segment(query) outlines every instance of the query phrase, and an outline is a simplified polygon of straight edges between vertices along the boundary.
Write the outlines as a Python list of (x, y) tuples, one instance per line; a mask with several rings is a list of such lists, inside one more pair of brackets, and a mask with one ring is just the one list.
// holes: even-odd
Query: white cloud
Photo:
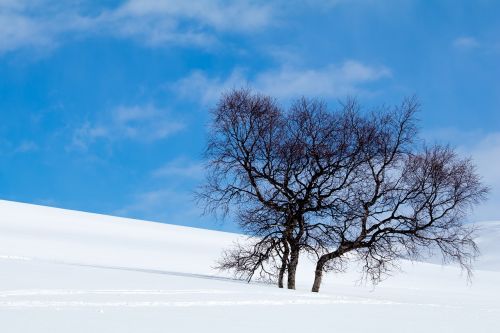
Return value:
[(106, 129), (102, 127), (94, 125), (87, 121), (85, 121), (80, 127), (76, 128), (73, 134), (71, 145), (73, 147), (81, 149), (86, 149), (90, 145), (94, 143), (98, 139), (107, 137), (108, 133)]
[(242, 68), (236, 69), (226, 78), (218, 77), (210, 77), (201, 71), (196, 71), (173, 85), (173, 89), (182, 96), (190, 96), (200, 98), (203, 103), (210, 103), (217, 99), (223, 91), (244, 86), (249, 86), (258, 91), (280, 98), (285, 98), (303, 96), (340, 97), (354, 94), (358, 95), (368, 93), (368, 90), (363, 88), (364, 84), (392, 76), (390, 70), (383, 66), (372, 66), (353, 60), (349, 60), (339, 64), (330, 64), (324, 67), (316, 68), (299, 68), (287, 66), (262, 72), (250, 78)]
[(477, 208), (472, 216), (474, 221), (487, 220), (500, 220), (500, 132), (495, 132), (486, 134), (480, 130), (465, 131), (454, 128), (443, 128), (422, 132), (424, 138), (427, 142), (441, 144), (450, 144), (456, 147), (458, 153), (462, 156), (468, 158), (470, 157), (477, 168), (477, 172), (481, 176), (483, 183), (491, 189), (488, 200)]
[(478, 208), (474, 215), (476, 219), (487, 220), (500, 220), (500, 136), (500, 132), (487, 134), (472, 144), (460, 146), (458, 151), (467, 156), (471, 156), (477, 167), (478, 174), (483, 178), (483, 183), (491, 188), (491, 192), (489, 196), (489, 200)]
[(111, 141), (123, 140), (125, 139), (146, 142), (151, 142), (163, 139), (183, 129), (184, 125), (181, 121), (173, 119), (169, 112), (163, 109), (159, 109), (151, 105), (143, 106), (120, 106), (109, 112), (101, 119), (94, 122), (87, 121), (74, 130), (71, 146), (75, 148), (84, 149), (99, 140), (104, 139)]
[(453, 42), (453, 46), (457, 48), (466, 49), (476, 48), (480, 46), (480, 44), (478, 40), (473, 37), (467, 36), (457, 37)]
[(175, 190), (170, 188), (164, 188), (141, 192), (132, 196), (131, 203), (115, 211), (115, 215), (135, 217), (157, 221), (160, 221), (175, 224), (181, 224), (193, 226), (203, 226), (207, 218), (203, 218), (201, 209), (197, 207), (190, 193), (179, 189)]
[(160, 177), (171, 178), (169, 177), (199, 179), (203, 176), (204, 170), (202, 161), (194, 161), (189, 159), (185, 157), (179, 157), (167, 163), (161, 167), (153, 171), (152, 174), (153, 177)]
[(15, 1), (7, 0), (0, 0), (0, 54), (6, 52), (29, 46), (47, 49), (55, 47), (58, 43), (58, 38), (64, 34), (80, 32), (88, 30), (96, 23), (91, 17), (80, 16), (75, 9), (62, 2), (49, 2), (45, 0), (32, 1), (22, 0)]
[[(475, 144), (467, 148), (463, 148), (466, 152), (470, 153), (478, 166), (478, 170), (486, 182), (496, 187), (500, 190), (500, 133), (492, 133), (487, 135)], [(500, 210), (499, 212), (499, 218), (500, 216)]]
[(183, 19), (191, 20), (201, 25), (208, 26), (218, 30), (227, 31), (253, 31), (266, 26), (270, 23), (272, 16), (272, 8), (266, 4), (257, 4), (246, 1), (222, 1), (212, 0), (182, 1), (130, 0), (113, 13), (117, 17), (135, 18), (155, 18), (167, 19), (177, 22)]
[(258, 4), (243, 0), (235, 1), (213, 0), (183, 1), (129, 0), (115, 10), (102, 13), (97, 20), (107, 33), (117, 36), (134, 38), (149, 45), (161, 45), (170, 43), (189, 44), (205, 46), (215, 44), (217, 32), (244, 33), (251, 33), (262, 29), (270, 25), (272, 21), (272, 6), (265, 4)]
[(13, 50), (25, 46), (30, 45), (44, 47), (48, 47), (53, 44), (51, 35), (53, 34), (48, 32), (50, 28), (47, 23), (26, 16), (19, 12), (22, 7), (15, 6), (2, 2), (0, 5), (0, 53)]
[(215, 42), (217, 32), (250, 33), (270, 25), (273, 17), (272, 6), (265, 4), (256, 4), (245, 0), (233, 1), (215, 0), (181, 1), (129, 0), (112, 9), (101, 8), (92, 15), (84, 14), (83, 3), (70, 4), (45, 0), (32, 1), (24, 0), (0, 0), (0, 53), (6, 52), (25, 47), (35, 47), (50, 48), (56, 46), (63, 37), (78, 35), (102, 35), (126, 38), (132, 38), (148, 45), (163, 45), (171, 43), (202, 45), (208, 45)]
[(151, 212), (159, 209), (163, 206), (170, 205), (174, 206), (174, 207), (188, 199), (185, 194), (169, 189), (163, 189), (159, 190), (153, 190), (140, 193), (134, 196), (134, 203), (127, 206), (118, 211), (120, 215), (127, 215), (133, 213), (151, 213)]
[(188, 97), (199, 98), (203, 104), (207, 104), (211, 103), (220, 97), (221, 92), (230, 89), (250, 85), (249, 80), (247, 79), (245, 71), (241, 69), (235, 69), (227, 78), (217, 77), (208, 77), (203, 71), (195, 71), (186, 77), (171, 85), (173, 90), (182, 97)]
[(372, 67), (356, 61), (349, 60), (339, 65), (331, 64), (323, 68), (309, 69), (302, 70), (300, 69), (283, 68), (276, 71), (271, 71), (262, 73), (255, 78), (256, 86), (263, 91), (269, 91), (272, 95), (280, 97), (286, 97), (300, 95), (317, 95), (327, 97), (337, 97), (352, 94), (358, 94), (363, 93), (362, 84), (390, 76), (390, 71), (384, 67)]
[(15, 152), (18, 153), (23, 153), (30, 152), (38, 150), (39, 147), (38, 146), (35, 142), (31, 141), (23, 141), (16, 147)]
[(112, 130), (112, 136), (121, 137), (146, 141), (153, 141), (162, 139), (184, 128), (184, 124), (178, 120), (173, 120), (168, 111), (163, 109), (158, 109), (149, 104), (145, 106), (121, 106), (115, 109), (111, 114)]
[(202, 210), (197, 205), (194, 199), (192, 191), (194, 186), (200, 181), (204, 173), (203, 162), (190, 159), (184, 156), (180, 156), (168, 162), (161, 167), (151, 172), (149, 180), (153, 187), (148, 189), (141, 190), (131, 196), (128, 203), (114, 213), (118, 215), (145, 218), (169, 223), (186, 224), (193, 226), (197, 225), (201, 226), (206, 222), (206, 218), (202, 218)]

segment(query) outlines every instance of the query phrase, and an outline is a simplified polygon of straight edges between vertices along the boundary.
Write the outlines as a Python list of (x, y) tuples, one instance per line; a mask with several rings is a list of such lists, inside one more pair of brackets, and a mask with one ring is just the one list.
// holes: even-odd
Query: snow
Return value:
[(358, 283), (359, 276), (355, 270), (343, 274), (327, 275), (320, 294), (309, 293), (312, 280), (312, 264), (305, 258), (301, 259), (297, 291), (282, 290), (270, 285), (237, 281), (212, 269), (222, 249), (231, 245), (240, 235), (11, 202), (0, 201), (0, 332), (271, 332), (311, 332), (321, 330), (359, 332), (369, 330), (375, 332), (499, 332), (500, 321), (500, 222), (482, 222), (478, 241), (482, 252), (472, 283), (468, 283), (459, 268), (428, 263), (403, 263), (403, 269), (376, 287)]

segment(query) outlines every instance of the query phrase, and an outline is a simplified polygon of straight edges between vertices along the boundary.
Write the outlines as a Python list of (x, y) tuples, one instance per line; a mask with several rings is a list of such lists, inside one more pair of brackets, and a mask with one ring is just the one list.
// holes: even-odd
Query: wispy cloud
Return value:
[(480, 43), (476, 38), (469, 36), (463, 36), (456, 38), (453, 42), (453, 46), (457, 48), (464, 49), (470, 49), (480, 47)]
[(29, 140), (25, 140), (18, 142), (9, 140), (5, 138), (0, 138), (0, 155), (6, 156), (4, 155), (10, 156), (13, 154), (22, 154), (34, 152), (40, 149), (39, 145), (34, 141)]
[(121, 106), (112, 111), (111, 116), (112, 127), (110, 130), (111, 136), (119, 138), (121, 137), (146, 141), (155, 141), (166, 137), (183, 129), (184, 125), (181, 121), (173, 120), (168, 110), (163, 109), (159, 109), (151, 105), (143, 106)]
[(35, 47), (39, 48), (50, 49), (58, 45), (60, 37), (66, 34), (70, 34), (90, 30), (95, 24), (95, 20), (91, 17), (81, 16), (76, 9), (63, 2), (51, 2), (43, 0), (34, 1), (22, 0), (0, 0), (0, 54), (3, 53), (25, 47)]
[(182, 97), (200, 99), (203, 104), (209, 104), (216, 100), (223, 91), (242, 86), (250, 85), (250, 83), (245, 70), (239, 68), (232, 71), (229, 76), (225, 77), (217, 76), (210, 77), (205, 73), (201, 71), (194, 71), (184, 78), (171, 85), (172, 90)]
[(202, 217), (202, 210), (196, 204), (192, 192), (203, 176), (204, 172), (203, 166), (201, 161), (191, 159), (185, 156), (179, 156), (169, 161), (162, 166), (152, 171), (149, 175), (148, 185), (144, 184), (144, 188), (138, 190), (129, 197), (129, 203), (114, 212), (121, 216), (137, 217), (170, 223), (197, 226), (201, 226), (207, 222), (207, 218)]
[(81, 126), (76, 128), (73, 133), (70, 149), (71, 148), (87, 149), (89, 145), (93, 144), (95, 142), (100, 139), (108, 137), (108, 132), (106, 128), (99, 125), (95, 125), (88, 121), (85, 121)]
[(470, 136), (475, 139), (461, 144), (458, 148), (460, 153), (466, 156), (470, 156), (476, 165), (478, 173), (483, 179), (484, 184), (491, 188), (491, 192), (488, 201), (479, 207), (475, 215), (476, 220), (500, 220), (500, 212), (498, 203), (500, 202), (500, 174), (499, 170), (500, 160), (500, 132), (495, 132), (480, 136), (476, 134)]
[[(499, 170), (500, 162), (500, 133), (491, 133), (483, 137), (474, 144), (462, 147), (461, 149), (473, 156), (475, 162), (477, 163), (480, 174), (484, 177), (485, 181), (493, 186), (497, 187), (500, 195), (500, 174)], [(500, 216), (500, 211), (498, 215)]]
[(227, 30), (252, 31), (268, 25), (271, 20), (272, 8), (265, 2), (240, 0), (238, 1), (202, 0), (186, 2), (172, 1), (140, 0), (129, 0), (118, 10), (136, 16), (159, 15), (165, 16), (191, 19), (205, 25), (213, 27), (219, 30)]
[(237, 33), (250, 33), (263, 29), (271, 24), (273, 16), (273, 9), (269, 4), (251, 2), (244, 0), (230, 2), (222, 0), (177, 1), (133, 0), (126, 1), (114, 8), (100, 8), (88, 14), (81, 3), (66, 4), (62, 2), (51, 2), (47, 0), (32, 1), (24, 0), (0, 0), (0, 53), (6, 52), (25, 47), (36, 47), (51, 48), (57, 46), (63, 39), (77, 35), (102, 35), (123, 38), (131, 38), (151, 46), (156, 46), (174, 43), (197, 45), (207, 45), (216, 41), (216, 32)]
[(115, 211), (114, 214), (122, 216), (141, 218), (169, 223), (203, 227), (209, 225), (206, 217), (201, 217), (202, 213), (201, 209), (197, 207), (190, 193), (184, 190), (176, 189), (166, 187), (161, 189), (155, 189), (138, 193), (131, 197), (131, 203)]
[(152, 105), (145, 105), (143, 106), (119, 106), (110, 112), (106, 113), (104, 117), (94, 122), (87, 121), (74, 130), (71, 144), (71, 148), (87, 149), (88, 146), (100, 140), (116, 141), (125, 139), (143, 142), (152, 142), (163, 139), (185, 128), (184, 122), (174, 119), (167, 110), (157, 108)]
[(162, 216), (161, 211), (165, 211), (167, 206), (175, 207), (189, 200), (189, 197), (179, 191), (175, 191), (171, 189), (161, 189), (157, 190), (154, 190), (142, 192), (134, 195), (132, 203), (116, 211), (119, 215), (142, 214), (146, 213), (148, 214), (155, 213)]
[(491, 190), (488, 201), (480, 206), (475, 212), (473, 217), (476, 221), (483, 220), (500, 220), (500, 211), (497, 206), (500, 201), (500, 172), (498, 172), (500, 163), (500, 132), (496, 132), (486, 133), (480, 129), (476, 130), (460, 130), (456, 128), (441, 128), (430, 131), (424, 131), (423, 136), (427, 142), (442, 144), (450, 144), (455, 147), (460, 155), (467, 158), (472, 158), (474, 164), (476, 165), (478, 174), (480, 175), (485, 185), (489, 186)]
[(31, 141), (23, 141), (15, 148), (14, 152), (17, 153), (25, 153), (35, 151), (39, 149), (38, 145), (35, 142)]
[(283, 98), (302, 96), (340, 97), (353, 94), (360, 95), (370, 92), (363, 86), (371, 82), (390, 77), (392, 72), (385, 66), (371, 66), (351, 59), (340, 64), (330, 64), (323, 67), (311, 68), (301, 68), (286, 66), (276, 69), (267, 70), (250, 77), (244, 69), (239, 68), (232, 71), (226, 78), (220, 77), (211, 77), (200, 71), (195, 71), (172, 86), (174, 90), (182, 96), (190, 96), (200, 98), (203, 103), (210, 103), (217, 99), (223, 91), (237, 87), (250, 86), (256, 90), (276, 97)]
[(175, 159), (166, 163), (166, 164), (152, 172), (152, 176), (156, 178), (169, 178), (173, 177), (178, 178), (182, 178), (199, 179), (203, 177), (204, 170), (202, 161), (196, 161), (189, 159), (185, 157), (179, 157)]

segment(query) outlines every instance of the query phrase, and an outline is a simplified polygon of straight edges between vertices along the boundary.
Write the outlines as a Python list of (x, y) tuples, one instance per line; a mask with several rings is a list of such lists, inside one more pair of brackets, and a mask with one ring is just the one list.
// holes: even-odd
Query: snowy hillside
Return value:
[(309, 293), (313, 276), (311, 264), (302, 259), (297, 291), (280, 290), (276, 287), (256, 283), (248, 284), (223, 276), (211, 268), (221, 251), (240, 236), (232, 234), (4, 201), (0, 202), (0, 332), (291, 332), (338, 331), (361, 332), (370, 329), (374, 332), (498, 332), (500, 325), (500, 222), (482, 223), (479, 242), (482, 253), (472, 284), (468, 284), (458, 268), (425, 263), (403, 265), (404, 272), (396, 274), (375, 288), (355, 283), (359, 277), (355, 272), (327, 276), (320, 294)]

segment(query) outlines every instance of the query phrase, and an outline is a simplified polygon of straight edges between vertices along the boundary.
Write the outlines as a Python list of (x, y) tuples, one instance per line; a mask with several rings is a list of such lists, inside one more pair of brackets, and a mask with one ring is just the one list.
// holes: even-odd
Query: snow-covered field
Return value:
[(52, 208), (4, 201), (0, 201), (0, 332), (274, 332), (313, 332), (317, 331), (350, 332), (500, 332), (500, 222), (483, 223), (478, 241), (483, 254), (477, 265), (472, 284), (468, 284), (459, 269), (427, 263), (403, 263), (403, 271), (383, 282), (375, 288), (357, 283), (359, 276), (355, 271), (337, 275), (327, 275), (320, 294), (309, 293), (313, 276), (311, 264), (302, 259), (297, 291), (281, 290), (274, 286), (236, 281), (213, 270), (212, 266), (223, 248), (230, 245), (239, 235)]

